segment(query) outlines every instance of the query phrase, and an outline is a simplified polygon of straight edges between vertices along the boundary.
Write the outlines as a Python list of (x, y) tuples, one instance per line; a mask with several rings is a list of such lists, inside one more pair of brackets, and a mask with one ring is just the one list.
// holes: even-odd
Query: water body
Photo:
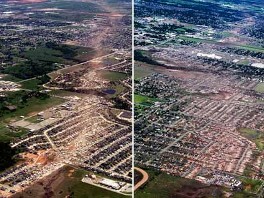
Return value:
[(104, 90), (103, 93), (109, 94), (112, 95), (116, 93), (116, 90), (112, 89), (106, 89), (108, 90)]

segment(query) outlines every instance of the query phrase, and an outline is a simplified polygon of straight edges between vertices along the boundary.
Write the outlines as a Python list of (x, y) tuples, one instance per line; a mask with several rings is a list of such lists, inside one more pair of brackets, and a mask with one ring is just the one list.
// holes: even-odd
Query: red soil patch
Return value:
[(48, 156), (45, 154), (41, 154), (43, 155), (40, 155), (36, 162), (36, 163), (44, 165), (47, 164), (48, 160)]
[(225, 100), (229, 99), (232, 95), (231, 93), (223, 91), (220, 92), (216, 94), (213, 94), (209, 96), (211, 99), (221, 100)]
[(26, 153), (22, 154), (22, 158), (28, 163), (37, 163), (43, 165), (45, 165), (50, 162), (54, 160), (54, 153), (50, 151), (51, 152), (44, 151), (46, 150), (40, 150), (42, 151), (38, 151), (36, 154), (30, 153)]

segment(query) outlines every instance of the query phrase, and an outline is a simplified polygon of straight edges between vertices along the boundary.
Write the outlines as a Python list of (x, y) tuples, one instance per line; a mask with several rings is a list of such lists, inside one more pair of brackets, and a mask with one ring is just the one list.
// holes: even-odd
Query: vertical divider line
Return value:
[(134, 160), (135, 162), (134, 157), (135, 157), (134, 152), (135, 154), (134, 145), (134, 112), (134, 79), (134, 67), (135, 69), (134, 64), (134, 30), (135, 26), (134, 25), (134, 19), (135, 17), (134, 12), (135, 14), (134, 5), (134, 0), (132, 0), (132, 33), (132, 196), (133, 198), (135, 197), (134, 193), (135, 194), (134, 188), (135, 184), (134, 177)]

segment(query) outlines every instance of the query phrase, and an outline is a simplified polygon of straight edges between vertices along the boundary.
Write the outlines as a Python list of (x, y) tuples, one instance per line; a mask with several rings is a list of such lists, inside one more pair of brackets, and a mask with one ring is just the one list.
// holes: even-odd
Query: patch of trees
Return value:
[(4, 69), (2, 72), (6, 74), (9, 74), (21, 79), (27, 79), (35, 77), (44, 75), (53, 71), (57, 69), (57, 66), (53, 64), (45, 62), (35, 61), (30, 61), (30, 60), (23, 63), (12, 66), (5, 68)]
[(134, 23), (135, 29), (144, 28), (146, 27), (143, 25), (143, 24), (136, 21)]
[(188, 40), (181, 40), (180, 39), (179, 44), (189, 46), (198, 46), (200, 43), (194, 41)]
[(215, 60), (204, 58), (203, 57), (204, 62), (211, 65), (215, 67), (218, 67), (224, 69), (230, 69), (237, 73), (238, 74), (242, 76), (249, 77), (255, 77), (260, 79), (263, 80), (264, 74), (264, 69), (250, 66), (245, 65), (241, 64), (231, 63), (233, 62), (228, 62), (221, 60)]
[(186, 28), (182, 25), (170, 24), (160, 24), (162, 25), (154, 26), (152, 29), (161, 33), (179, 33), (177, 34), (186, 33), (184, 32), (192, 33), (197, 32), (193, 29)]
[(162, 64), (156, 61), (145, 55), (139, 50), (135, 50), (134, 55), (135, 60), (137, 61), (144, 62), (148, 64), (162, 66)]
[(253, 51), (244, 49), (236, 48), (227, 47), (225, 48), (221, 48), (221, 51), (231, 53), (238, 54), (236, 55), (250, 56), (252, 57), (264, 59), (264, 53), (260, 52)]
[(114, 98), (113, 99), (115, 105), (113, 106), (118, 109), (131, 110), (131, 105), (126, 102), (118, 97), (116, 97)]
[(37, 78), (39, 81), (38, 85), (42, 85), (49, 82), (51, 78), (47, 75), (45, 74), (46, 75), (38, 76)]
[(259, 21), (256, 21), (258, 22), (254, 25), (246, 28), (242, 30), (242, 33), (249, 35), (249, 36), (254, 37), (258, 39), (264, 39), (264, 17), (261, 17)]
[(162, 33), (158, 34), (160, 33), (150, 33), (152, 34), (148, 33), (144, 35), (146, 36), (146, 37), (158, 39), (159, 41), (163, 41), (166, 40), (166, 36)]
[(139, 17), (156, 16), (164, 16), (173, 18), (177, 18), (181, 22), (199, 25), (203, 25), (210, 26), (214, 28), (223, 28), (227, 27), (226, 22), (236, 22), (241, 20), (245, 18), (243, 12), (226, 7), (222, 7), (221, 5), (211, 2), (199, 2), (192, 0), (184, 2), (185, 1), (181, 1), (173, 3), (162, 0), (144, 0), (140, 4), (136, 5), (135, 15)]
[(10, 147), (9, 143), (0, 142), (0, 171), (2, 171), (12, 166), (16, 163), (15, 155), (17, 154), (17, 151), (14, 149)]
[(78, 55), (77, 49), (78, 51), (77, 47), (69, 46), (70, 45), (65, 45), (57, 44), (52, 42), (48, 42), (47, 44), (46, 42), (46, 47), (51, 49), (60, 51), (62, 52), (62, 56), (63, 58), (72, 60), (74, 57)]
[[(4, 115), (12, 112), (17, 110), (15, 109), (17, 109), (26, 107), (27, 103), (32, 99), (34, 98), (42, 100), (48, 99), (50, 97), (48, 94), (39, 92), (37, 91), (29, 91), (31, 92), (25, 91), (17, 91), (19, 92), (14, 92), (9, 94), (5, 97), (0, 97), (0, 117)], [(16, 107), (14, 108), (9, 108), (11, 107)]]

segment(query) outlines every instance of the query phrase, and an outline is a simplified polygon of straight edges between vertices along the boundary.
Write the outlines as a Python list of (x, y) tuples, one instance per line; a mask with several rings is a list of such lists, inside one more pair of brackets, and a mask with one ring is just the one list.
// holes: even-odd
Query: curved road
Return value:
[(138, 168), (139, 167), (134, 167), (135, 170), (139, 172), (143, 175), (143, 177), (136, 185), (135, 183), (134, 190), (135, 191), (141, 186), (147, 182), (149, 178), (148, 173), (142, 169)]

